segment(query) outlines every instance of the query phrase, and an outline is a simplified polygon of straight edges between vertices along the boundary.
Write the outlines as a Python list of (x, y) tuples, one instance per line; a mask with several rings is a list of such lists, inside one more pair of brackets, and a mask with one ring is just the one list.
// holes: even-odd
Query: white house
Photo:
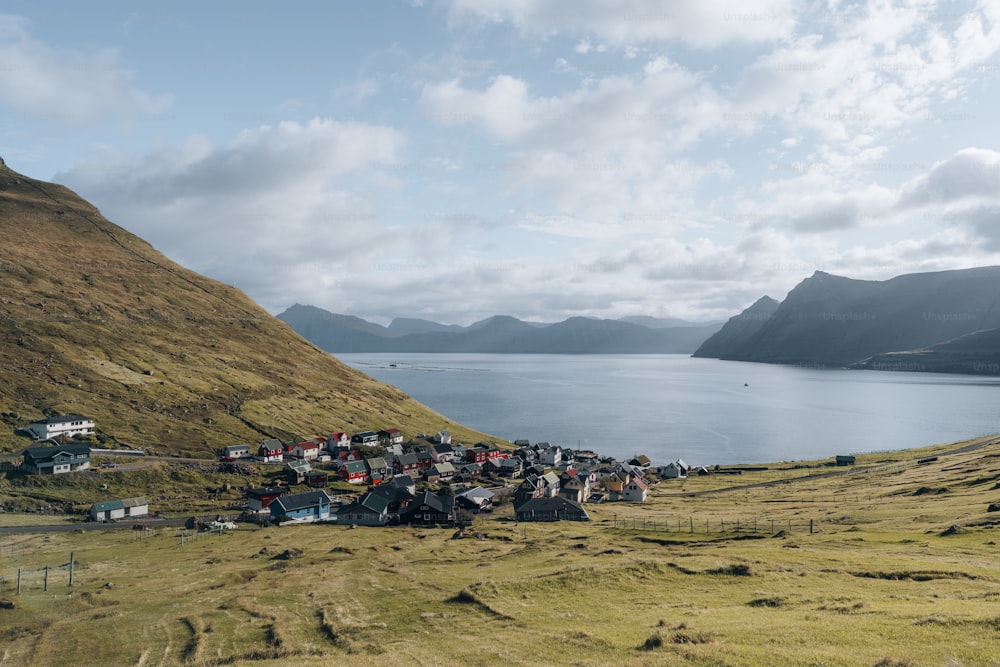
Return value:
[(629, 502), (645, 502), (647, 499), (648, 489), (648, 485), (642, 478), (634, 477), (624, 487), (621, 494), (621, 500)]
[(71, 437), (78, 435), (92, 436), (95, 431), (95, 424), (92, 418), (76, 414), (55, 415), (34, 423), (24, 429), (32, 434), (36, 440), (43, 440), (53, 438), (58, 436)]
[(686, 463), (679, 459), (660, 468), (660, 476), (665, 479), (674, 478), (678, 478), (682, 479), (687, 477), (689, 468)]
[(559, 466), (563, 459), (563, 451), (561, 447), (557, 445), (553, 445), (540, 452), (539, 457), (539, 461), (546, 466), (554, 467)]
[(148, 503), (145, 497), (137, 497), (124, 499), (100, 502), (93, 504), (88, 514), (91, 521), (109, 521), (144, 517), (148, 515)]

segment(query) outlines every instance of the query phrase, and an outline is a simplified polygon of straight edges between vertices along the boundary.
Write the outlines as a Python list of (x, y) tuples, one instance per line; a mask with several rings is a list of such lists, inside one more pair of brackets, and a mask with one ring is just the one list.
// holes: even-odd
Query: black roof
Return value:
[(45, 460), (49, 460), (59, 453), (64, 452), (76, 456), (89, 456), (91, 451), (89, 445), (85, 444), (71, 444), (67, 445), (63, 445), (39, 447), (28, 447), (25, 451), (25, 455), (35, 461)]
[(435, 511), (446, 514), (450, 514), (453, 510), (455, 500), (454, 496), (440, 496), (428, 491), (424, 492), (411, 501), (401, 514), (407, 514), (416, 513), (421, 505), (426, 505), (430, 507)]
[(92, 421), (92, 418), (87, 417), (77, 414), (69, 414), (65, 415), (53, 415), (39, 421), (32, 422), (38, 424), (46, 424), (63, 423), (79, 421)]
[(286, 496), (275, 500), (273, 504), (278, 504), (287, 511), (292, 511), (314, 506), (319, 504), (330, 503), (331, 501), (328, 495), (323, 491), (309, 492)]

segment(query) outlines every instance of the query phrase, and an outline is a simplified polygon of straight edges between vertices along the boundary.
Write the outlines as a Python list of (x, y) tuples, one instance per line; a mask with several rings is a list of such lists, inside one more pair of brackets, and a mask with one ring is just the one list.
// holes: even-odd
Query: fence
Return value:
[(74, 554), (70, 553), (69, 562), (55, 566), (46, 566), (40, 569), (30, 569), (22, 566), (17, 568), (16, 573), (12, 571), (6, 574), (0, 575), (0, 592), (14, 592), (18, 595), (33, 590), (48, 591), (49, 587), (64, 584), (70, 587), (74, 586), (75, 566), (75, 559)]
[(694, 517), (680, 518), (682, 517), (642, 518), (635, 517), (621, 518), (614, 515), (612, 525), (613, 529), (619, 529), (710, 534), (711, 533), (760, 533), (774, 534), (779, 531), (814, 533), (815, 523), (813, 519), (797, 521), (789, 519), (761, 518), (756, 517), (731, 519), (719, 518), (702, 520)]

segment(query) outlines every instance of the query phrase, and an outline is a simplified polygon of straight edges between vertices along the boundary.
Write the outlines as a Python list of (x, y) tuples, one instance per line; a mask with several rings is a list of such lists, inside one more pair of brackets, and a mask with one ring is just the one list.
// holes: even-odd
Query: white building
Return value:
[(52, 416), (32, 424), (24, 429), (33, 435), (36, 440), (44, 440), (60, 436), (71, 437), (78, 435), (91, 436), (95, 431), (95, 424), (93, 419), (77, 414)]

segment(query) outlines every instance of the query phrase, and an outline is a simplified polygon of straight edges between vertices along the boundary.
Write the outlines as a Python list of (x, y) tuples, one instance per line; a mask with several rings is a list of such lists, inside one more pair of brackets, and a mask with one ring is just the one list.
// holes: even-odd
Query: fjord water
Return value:
[(391, 384), (454, 421), (507, 440), (525, 438), (627, 458), (642, 452), (659, 464), (679, 457), (693, 465), (752, 463), (801, 460), (937, 444), (1000, 432), (1000, 377), (811, 368), (701, 359), (682, 355), (512, 355), (490, 354), (356, 354), (338, 354), (337, 358), (383, 382)]

